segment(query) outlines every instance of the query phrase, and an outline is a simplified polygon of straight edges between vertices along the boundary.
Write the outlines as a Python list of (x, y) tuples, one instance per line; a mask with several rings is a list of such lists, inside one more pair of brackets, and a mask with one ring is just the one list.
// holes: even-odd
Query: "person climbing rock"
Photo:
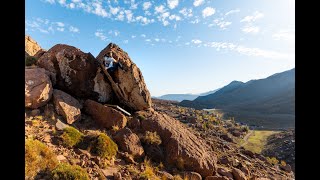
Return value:
[(104, 65), (106, 69), (109, 73), (113, 73), (119, 66), (122, 70), (123, 69), (122, 64), (119, 62), (115, 62), (117, 61), (113, 58), (112, 53), (113, 52), (109, 52), (108, 54), (104, 56)]

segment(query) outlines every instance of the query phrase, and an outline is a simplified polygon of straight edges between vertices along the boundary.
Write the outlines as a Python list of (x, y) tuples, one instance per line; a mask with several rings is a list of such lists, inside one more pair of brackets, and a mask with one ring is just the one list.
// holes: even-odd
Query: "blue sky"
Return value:
[(158, 96), (170, 93), (201, 93), (219, 88), (235, 80), (246, 82), (252, 79), (264, 78), (275, 73), (295, 68), (295, 5), (293, 0), (179, 0), (148, 1), (128, 0), (28, 0), (24, 3), (26, 8), (25, 21), (25, 32), (40, 44), (43, 49), (49, 49), (56, 44), (60, 43), (75, 46), (85, 52), (90, 52), (95, 56), (112, 41), (126, 51), (142, 72), (148, 88), (152, 96)]

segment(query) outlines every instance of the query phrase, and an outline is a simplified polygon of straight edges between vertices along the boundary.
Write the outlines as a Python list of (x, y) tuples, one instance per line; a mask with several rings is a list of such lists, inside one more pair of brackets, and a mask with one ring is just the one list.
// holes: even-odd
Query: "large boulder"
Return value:
[(133, 110), (144, 110), (150, 108), (152, 103), (150, 94), (145, 84), (144, 79), (140, 70), (132, 61), (126, 52), (124, 52), (121, 48), (111, 42), (106, 48), (102, 50), (96, 58), (102, 63), (105, 55), (111, 52), (113, 57), (116, 61), (121, 63), (123, 68), (117, 68), (111, 76), (107, 71), (104, 70), (112, 86), (112, 88), (119, 100), (122, 104)]
[(42, 55), (46, 53), (47, 51), (43, 49), (41, 49), (33, 56), (37, 59), (39, 59)]
[(74, 98), (70, 95), (60, 90), (54, 89), (53, 92), (53, 102), (56, 110), (58, 114), (63, 116), (68, 124), (72, 124), (74, 122), (78, 120), (80, 120), (81, 116), (81, 110), (80, 112), (81, 106), (81, 105), (78, 100)]
[(74, 96), (82, 98), (92, 99), (101, 102), (105, 102), (110, 99), (111, 93), (111, 87), (103, 77), (101, 77), (101, 73), (99, 70), (100, 66), (97, 60), (89, 53), (84, 53), (79, 49), (72, 46), (61, 44), (57, 44), (50, 49), (39, 58), (37, 62), (37, 65), (44, 68), (50, 72), (52, 81), (55, 87), (64, 91)]
[(216, 171), (216, 164), (217, 158), (215, 154), (213, 153), (212, 148), (208, 145), (201, 139), (196, 136), (188, 129), (175, 119), (164, 114), (153, 111), (141, 111), (137, 113), (140, 117), (144, 116), (141, 121), (141, 126), (142, 130), (146, 131), (155, 132), (160, 136), (162, 141), (162, 145), (165, 151), (166, 161), (169, 164), (174, 165), (179, 168), (189, 171), (193, 171), (199, 173), (203, 177), (213, 175)]
[(233, 176), (235, 180), (247, 180), (248, 179), (242, 171), (236, 168), (233, 168), (232, 171)]
[(143, 157), (144, 153), (144, 150), (141, 144), (139, 137), (128, 128), (124, 128), (124, 129), (119, 130), (115, 136), (113, 137), (115, 141), (119, 147), (122, 151), (125, 151), (132, 155), (132, 156), (136, 158), (140, 158)]
[(84, 108), (85, 112), (92, 116), (93, 119), (100, 125), (105, 128), (109, 128), (109, 129), (115, 126), (119, 127), (121, 129), (125, 127), (127, 122), (127, 118), (120, 112), (117, 110), (107, 106), (105, 106), (99, 103), (88, 99), (89, 100), (86, 100), (84, 104)]
[(52, 91), (53, 91), (51, 82), (49, 77), (46, 73), (45, 69), (41, 68), (29, 68), (25, 69), (25, 107), (35, 109), (45, 105), (50, 99), (52, 95)]
[(30, 36), (26, 35), (25, 36), (25, 56), (29, 55), (30, 56), (34, 56), (40, 49), (41, 51), (41, 48), (35, 40), (33, 40)]

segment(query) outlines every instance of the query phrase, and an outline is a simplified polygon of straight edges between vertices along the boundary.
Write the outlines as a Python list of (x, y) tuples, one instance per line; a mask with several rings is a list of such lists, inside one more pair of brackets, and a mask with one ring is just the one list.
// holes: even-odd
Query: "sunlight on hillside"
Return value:
[(240, 142), (241, 146), (242, 146), (246, 149), (256, 153), (261, 153), (261, 152), (263, 148), (266, 144), (267, 142), (267, 138), (271, 135), (276, 134), (274, 133), (278, 133), (281, 131), (266, 131), (254, 130), (250, 132), (252, 133), (251, 134), (249, 133), (247, 140), (243, 140)]

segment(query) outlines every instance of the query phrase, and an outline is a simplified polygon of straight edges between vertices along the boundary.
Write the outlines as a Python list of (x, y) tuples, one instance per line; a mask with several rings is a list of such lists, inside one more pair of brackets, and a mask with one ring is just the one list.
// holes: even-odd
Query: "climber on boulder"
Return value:
[(119, 66), (122, 70), (123, 69), (122, 64), (120, 62), (116, 62), (116, 61), (112, 56), (112, 52), (110, 52), (104, 56), (104, 65), (107, 71), (110, 73), (114, 72)]

